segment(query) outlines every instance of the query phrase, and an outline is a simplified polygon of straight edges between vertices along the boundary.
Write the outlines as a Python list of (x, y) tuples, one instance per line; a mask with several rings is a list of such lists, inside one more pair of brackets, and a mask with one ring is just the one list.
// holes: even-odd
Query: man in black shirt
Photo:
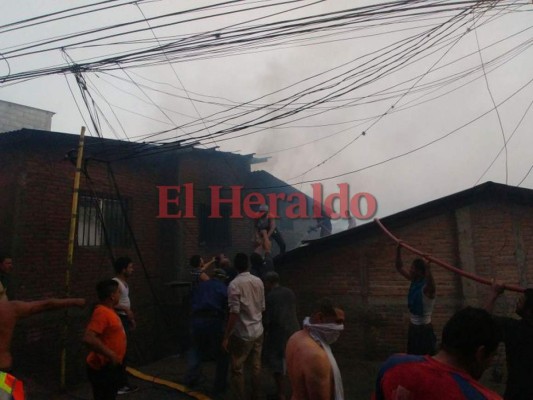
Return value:
[(296, 311), (296, 297), (293, 291), (286, 287), (280, 285), (280, 277), (275, 271), (268, 271), (264, 276), (265, 289), (267, 292), (266, 299), (266, 307), (263, 316), (263, 324), (265, 331), (265, 337), (263, 351), (263, 356), (269, 365), (273, 373), (276, 382), (277, 390), (277, 400), (285, 400), (285, 376), (286, 372), (285, 363), (285, 348), (288, 340), (291, 335), (300, 329)]
[[(503, 330), (507, 364), (508, 368), (508, 376), (506, 390), (504, 396), (505, 400), (529, 400), (533, 399), (533, 289), (526, 289), (524, 293), (519, 298), (516, 304), (516, 312), (522, 319), (516, 319), (505, 317), (494, 317)], [(495, 282), (492, 286), (492, 290), (486, 306), (487, 311), (492, 312), (497, 298), (503, 293), (504, 289), (503, 285)]]

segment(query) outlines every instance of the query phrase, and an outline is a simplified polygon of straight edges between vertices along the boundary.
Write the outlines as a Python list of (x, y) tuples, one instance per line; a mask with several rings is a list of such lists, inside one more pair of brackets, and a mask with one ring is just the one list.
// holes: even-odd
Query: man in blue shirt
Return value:
[(201, 367), (202, 360), (214, 357), (216, 364), (216, 375), (213, 389), (213, 393), (222, 393), (226, 390), (228, 366), (229, 359), (227, 354), (222, 348), (222, 343), (225, 327), (225, 323), (228, 306), (226, 280), (227, 276), (223, 269), (215, 269), (213, 279), (200, 281), (196, 287), (192, 289), (191, 298), (191, 326), (192, 348), (188, 355), (188, 370), (185, 377), (185, 385), (190, 386), (197, 385), (202, 380)]

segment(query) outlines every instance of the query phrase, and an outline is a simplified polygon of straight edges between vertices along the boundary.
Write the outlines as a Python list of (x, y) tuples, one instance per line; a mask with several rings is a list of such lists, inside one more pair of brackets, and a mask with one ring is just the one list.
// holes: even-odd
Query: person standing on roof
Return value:
[(256, 250), (256, 252), (260, 252), (261, 248), (264, 250), (268, 241), (272, 239), (278, 244), (280, 250), (280, 254), (284, 254), (286, 250), (286, 244), (279, 230), (277, 229), (275, 221), (273, 217), (269, 212), (269, 207), (265, 204), (260, 204), (258, 212), (259, 217), (254, 220), (255, 230), (256, 242), (260, 244)]

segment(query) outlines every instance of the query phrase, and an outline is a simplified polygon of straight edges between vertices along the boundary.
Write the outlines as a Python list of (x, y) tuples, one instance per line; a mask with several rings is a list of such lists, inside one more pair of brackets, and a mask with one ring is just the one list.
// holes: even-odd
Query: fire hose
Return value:
[[(487, 285), (492, 285), (493, 281), (492, 279), (483, 278), (472, 273), (462, 270), (417, 249), (404, 242), (392, 234), (381, 222), (378, 218), (373, 219), (376, 223), (386, 235), (398, 244), (411, 252), (420, 256), (430, 262), (438, 265), (465, 278)], [(524, 292), (525, 288), (515, 285), (503, 284), (504, 289), (507, 290), (517, 292)]]
[(157, 384), (162, 385), (180, 392), (185, 394), (195, 399), (200, 400), (211, 400), (210, 397), (200, 392), (190, 389), (183, 385), (167, 380), (143, 373), (135, 369), (130, 367), (126, 367), (127, 372), (133, 376), (139, 379)]

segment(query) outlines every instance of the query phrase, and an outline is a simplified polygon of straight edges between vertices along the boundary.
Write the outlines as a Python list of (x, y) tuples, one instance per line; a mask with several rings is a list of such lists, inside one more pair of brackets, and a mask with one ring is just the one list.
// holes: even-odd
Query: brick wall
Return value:
[(23, 128), (27, 128), (50, 131), (53, 112), (42, 110), (35, 108), (8, 102), (0, 100), (0, 132), (5, 132), (17, 130)]
[[(64, 296), (67, 261), (68, 236), (70, 220), (74, 166), (61, 158), (69, 148), (46, 149), (40, 152), (33, 151), (26, 155), (25, 168), (19, 172), (12, 248), (15, 265), (13, 280), (14, 297), (27, 300), (47, 297)], [(139, 326), (138, 335), (149, 332), (160, 332), (156, 327), (161, 324), (162, 317), (157, 306), (157, 300), (151, 292), (158, 293), (162, 286), (159, 266), (156, 219), (157, 203), (153, 173), (142, 168), (118, 164), (113, 167), (122, 196), (129, 200), (132, 229), (144, 261), (145, 273), (133, 247), (112, 249), (115, 256), (129, 255), (136, 264), (136, 271), (130, 282), (132, 303), (136, 312)], [(58, 312), (22, 321), (18, 328), (13, 350), (18, 368), (28, 373), (44, 373), (58, 381), (60, 333), (64, 324), (63, 312)], [(114, 276), (107, 246), (86, 247), (76, 246), (70, 277), (70, 292), (72, 296), (87, 298), (91, 305), (97, 302), (95, 291), (96, 282)], [(80, 376), (84, 376), (83, 356), (86, 352), (80, 341), (82, 333), (90, 313), (89, 307), (82, 311), (74, 310), (70, 319), (71, 327), (68, 335), (70, 360), (69, 376), (74, 382)], [(114, 195), (115, 191), (105, 165), (91, 162), (86, 166), (92, 183), (82, 176), (80, 190), (89, 194), (94, 190), (100, 195)], [(152, 352), (141, 354), (151, 359), (156, 350), (152, 345), (162, 338), (146, 335), (147, 341), (139, 344), (142, 350), (152, 347)]]
[[(409, 318), (406, 303), (409, 282), (396, 272), (394, 265), (395, 255), (395, 244), (376, 227), (364, 228), (364, 234), (337, 235), (299, 250), (279, 266), (283, 283), (294, 290), (299, 300), (300, 319), (312, 312), (314, 301), (323, 296), (331, 297), (346, 309), (346, 330), (335, 346), (341, 365), (355, 358), (382, 359), (394, 352), (405, 351)], [(527, 254), (533, 250), (533, 213), (530, 205), (519, 205), (510, 201), (488, 200), (475, 203), (461, 210), (462, 214), (453, 209), (420, 219), (414, 218), (391, 229), (394, 234), (409, 244), (450, 264), (464, 269), (486, 278), (495, 277), (510, 283), (526, 285), (533, 283), (533, 269), (528, 265)], [(489, 288), (471, 282), (438, 266), (434, 266), (433, 271), (437, 286), (437, 299), (433, 315), (433, 323), (439, 340), (443, 325), (452, 314), (465, 305), (483, 306)], [(512, 315), (516, 294), (507, 292), (499, 302), (497, 312)], [(404, 265), (408, 266), (415, 256), (404, 249), (403, 254)], [(473, 262), (469, 263), (468, 252), (472, 254)]]
[[(186, 291), (177, 292), (164, 284), (177, 278), (189, 279), (186, 261), (190, 255), (197, 253), (207, 256), (223, 250), (231, 255), (238, 251), (249, 251), (249, 220), (232, 220), (232, 248), (202, 248), (198, 243), (198, 220), (163, 220), (157, 218), (159, 210), (157, 185), (193, 182), (200, 187), (212, 184), (231, 185), (249, 172), (249, 165), (238, 156), (232, 169), (220, 168), (220, 159), (214, 165), (207, 159), (199, 160), (197, 153), (181, 158), (176, 169), (174, 164), (161, 164), (166, 158), (147, 158), (111, 164), (121, 196), (128, 201), (131, 227), (142, 257), (142, 263), (133, 246), (125, 248), (113, 248), (114, 257), (126, 255), (132, 258), (136, 266), (130, 281), (130, 295), (138, 326), (133, 336), (133, 362), (144, 362), (179, 351), (178, 342), (184, 338), (187, 329), (182, 322), (187, 319), (180, 296), (186, 295)], [(0, 147), (0, 161), (3, 168), (0, 173), (0, 189), (7, 194), (0, 199), (0, 234), (7, 249), (12, 252), (15, 266), (12, 276), (14, 298), (28, 300), (53, 296), (64, 297), (68, 240), (75, 167), (71, 162), (64, 159), (64, 155), (77, 145), (77, 136), (56, 141), (29, 140)], [(59, 375), (61, 334), (65, 321), (64, 312), (54, 312), (21, 321), (17, 328), (12, 348), (17, 369), (25, 375), (47, 380), (50, 385), (59, 383)], [(70, 277), (70, 295), (84, 297), (92, 304), (96, 303), (95, 284), (100, 280), (114, 276), (107, 246), (85, 247), (76, 245)], [(85, 377), (84, 358), (87, 352), (80, 341), (91, 310), (88, 306), (85, 310), (74, 310), (70, 312), (67, 340), (68, 382), (76, 382)], [(94, 191), (100, 196), (115, 195), (115, 190), (106, 164), (92, 160), (85, 165), (91, 181), (82, 175), (80, 191), (90, 194)], [(87, 155), (95, 146), (89, 143), (86, 150)]]
[[(211, 201), (211, 193), (210, 186), (215, 185), (222, 186), (226, 189), (233, 185), (243, 185), (250, 171), (249, 164), (240, 157), (229, 157), (225, 159), (220, 156), (201, 155), (197, 153), (189, 153), (181, 157), (180, 163), (179, 182), (182, 184), (194, 182), (194, 199), (195, 205), (203, 204), (209, 205)], [(251, 242), (253, 231), (252, 221), (244, 217), (231, 219), (231, 246), (209, 246), (202, 244), (197, 240), (199, 233), (198, 219), (186, 219), (178, 221), (180, 232), (183, 238), (183, 251), (180, 264), (187, 267), (179, 270), (179, 276), (184, 279), (188, 274), (188, 259), (195, 254), (200, 254), (206, 259), (222, 252), (231, 258), (238, 252), (250, 253), (253, 249)], [(220, 198), (231, 199), (231, 191), (222, 189)]]

